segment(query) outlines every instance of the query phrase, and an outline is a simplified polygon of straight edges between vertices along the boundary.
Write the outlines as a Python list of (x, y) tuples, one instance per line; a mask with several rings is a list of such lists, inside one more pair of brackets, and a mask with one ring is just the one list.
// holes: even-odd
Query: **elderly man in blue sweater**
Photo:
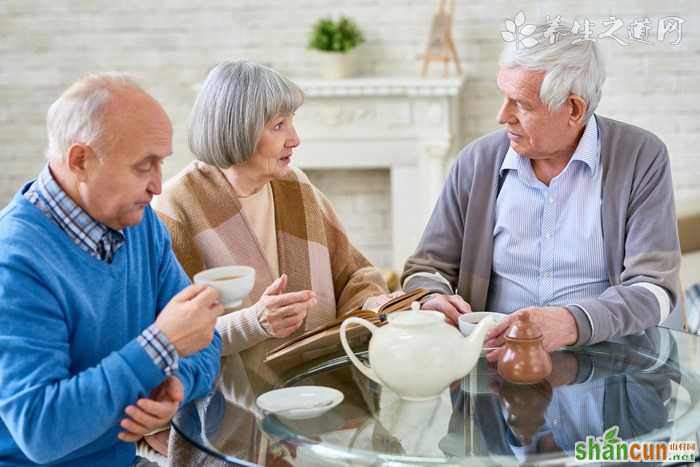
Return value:
[(117, 75), (92, 75), (75, 83), (50, 107), (47, 118), (49, 162), (36, 179), (25, 184), (0, 216), (0, 465), (128, 466), (138, 463), (133, 442), (171, 418), (180, 402), (207, 395), (218, 373), (220, 340), (214, 329), (216, 318), (223, 312), (215, 290), (191, 284), (172, 253), (169, 236), (149, 206), (152, 197), (161, 192), (161, 164), (171, 153), (172, 126), (162, 107), (128, 78)]

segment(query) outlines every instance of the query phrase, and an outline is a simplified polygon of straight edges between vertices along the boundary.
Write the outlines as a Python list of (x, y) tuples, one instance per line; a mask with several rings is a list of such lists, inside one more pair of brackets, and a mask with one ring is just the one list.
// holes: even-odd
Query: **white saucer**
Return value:
[(257, 405), (264, 411), (274, 413), (280, 417), (294, 420), (316, 417), (339, 405), (344, 399), (343, 393), (335, 389), (321, 386), (298, 386), (269, 391), (259, 396), (256, 401)]

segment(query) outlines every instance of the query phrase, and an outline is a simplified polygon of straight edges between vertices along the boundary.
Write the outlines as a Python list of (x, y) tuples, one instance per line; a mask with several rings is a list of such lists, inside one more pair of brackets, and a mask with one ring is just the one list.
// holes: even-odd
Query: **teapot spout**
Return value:
[(477, 362), (481, 352), (486, 334), (496, 325), (496, 320), (490, 316), (483, 319), (469, 336), (465, 337), (461, 340), (459, 360), (463, 364), (458, 367), (459, 374), (456, 379), (462, 378), (469, 373)]

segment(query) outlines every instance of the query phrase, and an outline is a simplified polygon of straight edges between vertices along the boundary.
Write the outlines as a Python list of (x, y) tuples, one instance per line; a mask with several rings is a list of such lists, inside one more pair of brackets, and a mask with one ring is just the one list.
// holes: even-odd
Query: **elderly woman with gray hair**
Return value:
[(383, 277), (350, 242), (331, 204), (300, 170), (290, 166), (293, 151), (301, 143), (293, 125), (294, 112), (303, 102), (303, 92), (293, 83), (272, 69), (248, 61), (221, 63), (211, 70), (197, 98), (190, 117), (189, 145), (197, 159), (167, 183), (155, 206), (161, 218), (171, 233), (176, 256), (190, 277), (204, 269), (226, 265), (248, 265), (256, 270), (255, 285), (244, 307), (219, 319), (217, 328), (222, 337), (222, 355), (240, 353), (247, 367), (259, 368), (269, 350), (297, 331), (313, 329), (359, 307), (375, 305), (387, 299), (387, 290)]

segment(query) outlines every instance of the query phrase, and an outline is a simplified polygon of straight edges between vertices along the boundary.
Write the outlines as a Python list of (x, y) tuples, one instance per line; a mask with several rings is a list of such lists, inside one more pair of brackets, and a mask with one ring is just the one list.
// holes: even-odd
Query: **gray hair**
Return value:
[(298, 86), (279, 73), (265, 66), (245, 61), (222, 63), (214, 67), (209, 73), (197, 97), (190, 115), (188, 141), (191, 152), (201, 161), (224, 169), (249, 160), (253, 153), (266, 123), (277, 114), (290, 114), (303, 104), (304, 94)]
[(127, 74), (111, 72), (98, 74), (89, 74), (80, 79), (68, 88), (49, 108), (47, 115), (48, 146), (46, 152), (46, 157), (51, 160), (63, 160), (68, 149), (75, 143), (79, 143), (91, 145), (104, 136), (104, 117), (107, 106), (115, 91), (134, 90), (145, 92)]
[(539, 21), (530, 37), (537, 42), (533, 47), (526, 47), (524, 43), (508, 43), (503, 51), (500, 61), (501, 66), (510, 67), (521, 67), (529, 70), (546, 72), (540, 90), (540, 98), (551, 111), (558, 111), (571, 93), (582, 98), (587, 104), (586, 121), (591, 116), (599, 104), (605, 79), (605, 66), (601, 52), (595, 41), (588, 40), (580, 33), (573, 33), (571, 26), (562, 21), (557, 25)]

